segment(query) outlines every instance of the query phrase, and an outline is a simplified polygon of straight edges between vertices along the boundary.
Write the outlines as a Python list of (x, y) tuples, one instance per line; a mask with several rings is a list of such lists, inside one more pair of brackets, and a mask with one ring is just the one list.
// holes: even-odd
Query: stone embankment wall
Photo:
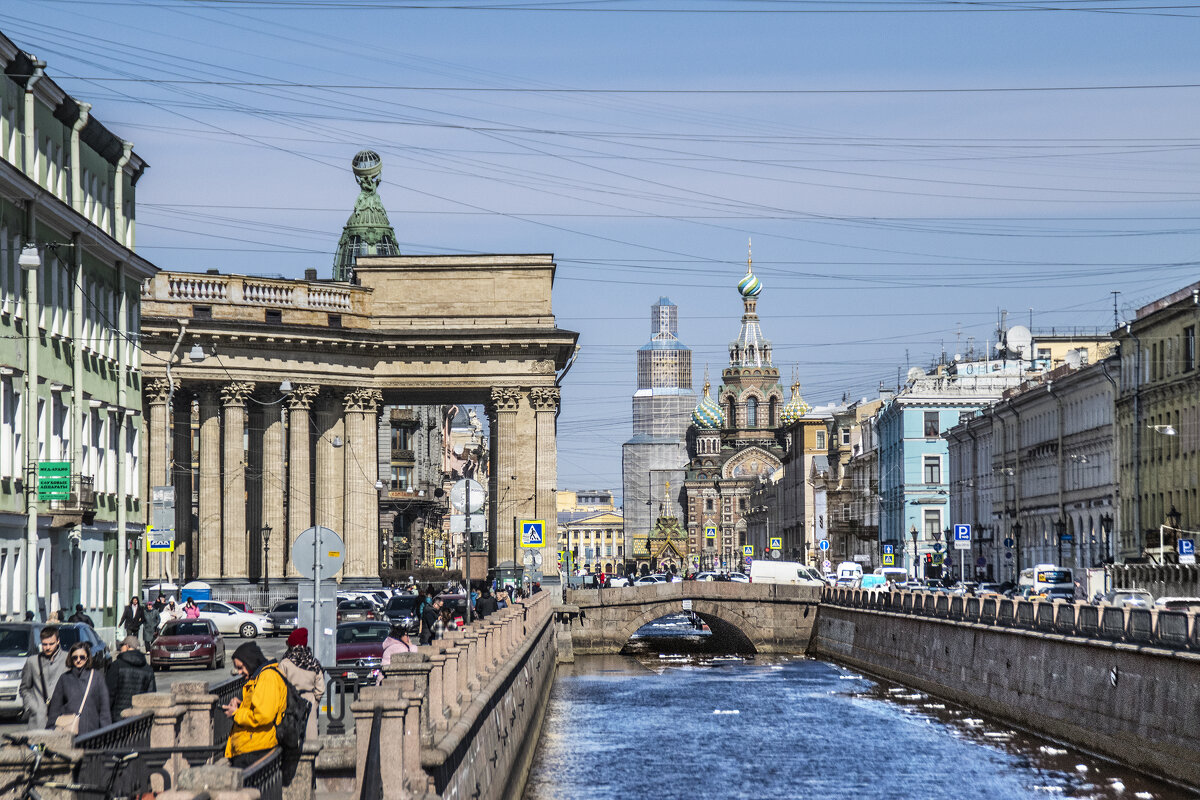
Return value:
[(379, 686), (364, 689), (352, 707), (356, 725), (358, 791), (354, 796), (376, 796), (388, 799), (440, 797), (450, 800), (496, 800), (521, 796), (555, 673), (558, 646), (549, 592), (534, 595), (529, 601), (504, 609), (415, 653), (394, 657)]
[(1072, 604), (955, 597), (944, 594), (826, 590), (810, 652), (962, 704), (1154, 774), (1200, 787), (1200, 738), (1196, 734), (1196, 721), (1200, 716), (1200, 631), (1194, 614)]

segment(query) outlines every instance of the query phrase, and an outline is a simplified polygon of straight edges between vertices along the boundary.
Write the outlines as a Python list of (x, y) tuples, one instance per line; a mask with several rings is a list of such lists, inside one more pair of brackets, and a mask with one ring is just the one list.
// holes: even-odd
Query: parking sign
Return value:
[(954, 524), (953, 530), (954, 536), (954, 546), (956, 550), (971, 550), (972, 530), (970, 524), (960, 524)]

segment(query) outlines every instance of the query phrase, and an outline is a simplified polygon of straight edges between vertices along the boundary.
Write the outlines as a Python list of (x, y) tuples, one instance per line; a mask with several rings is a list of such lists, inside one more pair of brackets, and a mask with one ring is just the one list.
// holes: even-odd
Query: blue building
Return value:
[(1027, 360), (953, 363), (930, 375), (914, 367), (903, 390), (887, 398), (876, 420), (879, 448), (879, 545), (892, 545), (896, 556), (895, 565), (905, 567), (913, 577), (926, 577), (926, 563), (940, 566), (948, 547), (946, 531), (957, 521), (950, 518), (948, 443), (942, 433), (1000, 399), (1005, 390), (1018, 385), (1041, 366)]

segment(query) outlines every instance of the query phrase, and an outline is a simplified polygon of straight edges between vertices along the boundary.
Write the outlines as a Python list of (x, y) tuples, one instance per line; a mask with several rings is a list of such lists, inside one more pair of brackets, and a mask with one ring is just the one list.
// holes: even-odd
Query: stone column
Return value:
[(535, 472), (534, 502), (536, 519), (544, 520), (544, 547), (540, 550), (541, 566), (535, 566), (535, 574), (540, 573), (543, 579), (552, 586), (559, 581), (556, 554), (558, 544), (556, 495), (557, 471), (556, 420), (560, 402), (560, 389), (556, 387), (534, 387), (530, 392), (530, 404), (534, 412), (536, 442), (534, 468)]
[(215, 387), (205, 385), (199, 392), (198, 402), (199, 406), (200, 445), (199, 462), (199, 528), (197, 540), (198, 579), (204, 580), (222, 577), (221, 508), (221, 442), (218, 397)]
[(223, 577), (244, 579), (248, 577), (244, 440), (246, 421), (246, 399), (253, 390), (255, 384), (248, 382), (233, 382), (221, 387), (221, 400), (223, 408), (222, 488), (223, 502), (222, 527)]
[(192, 400), (190, 393), (182, 391), (182, 387), (177, 386), (174, 399), (174, 414), (172, 457), (172, 475), (175, 488), (176, 512), (175, 516), (177, 552), (182, 551), (185, 564), (183, 570), (185, 574), (177, 582), (181, 585), (189, 578), (196, 575), (197, 563), (196, 534), (192, 527), (193, 463), (192, 430), (191, 426)]
[[(316, 444), (316, 474), (314, 516), (314, 524), (330, 528), (346, 539), (346, 533), (343, 529), (343, 511), (346, 492), (345, 481), (345, 450), (346, 434), (340, 399), (337, 395), (323, 393), (317, 398), (316, 411), (316, 428), (318, 436)], [(353, 574), (344, 569), (343, 575)]]
[(291, 547), (298, 535), (312, 525), (312, 497), (311, 442), (312, 428), (310, 420), (310, 411), (319, 390), (318, 386), (310, 384), (296, 385), (287, 400), (288, 410), (288, 475), (287, 480), (288, 502), (288, 517), (286, 537), (281, 537), (287, 544), (279, 549), (284, 560), (282, 576), (295, 579), (297, 574), (291, 562)]
[(378, 448), (377, 415), (383, 397), (379, 390), (363, 388), (348, 393), (345, 398), (345, 502), (343, 528), (347, 557), (343, 574), (347, 577), (377, 577), (379, 573), (378, 492), (375, 487), (378, 476)]
[(491, 499), (489, 511), (489, 565), (494, 566), (514, 558), (513, 520), (515, 513), (519, 479), (518, 467), (517, 426), (522, 391), (515, 387), (493, 387), (487, 409), (489, 419), (490, 447), (492, 466), (489, 475), (489, 495)]
[[(149, 417), (147, 421), (149, 445), (147, 471), (147, 487), (168, 485), (168, 468), (166, 463), (168, 426), (167, 407), (169, 388), (168, 382), (164, 379), (155, 379), (147, 383), (145, 392), (149, 410)], [(164, 576), (165, 560), (169, 554), (153, 553), (146, 560), (146, 577), (156, 581)], [(150, 504), (147, 502), (147, 524), (152, 522)], [(152, 493), (148, 491), (145, 496), (148, 500)], [(129, 598), (122, 598), (122, 602), (127, 602)]]
[(282, 404), (277, 402), (264, 405), (262, 409), (262, 443), (260, 491), (260, 513), (261, 525), (271, 527), (270, 549), (263, 567), (267, 575), (274, 578), (283, 578), (284, 564), (288, 557), (283, 503), (285, 490), (284, 476)]

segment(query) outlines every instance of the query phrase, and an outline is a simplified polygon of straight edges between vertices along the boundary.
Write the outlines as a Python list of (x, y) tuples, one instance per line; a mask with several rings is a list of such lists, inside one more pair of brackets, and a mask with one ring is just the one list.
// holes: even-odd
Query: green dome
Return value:
[(803, 401), (799, 393), (800, 383), (793, 383), (791, 388), (792, 392), (792, 396), (781, 412), (781, 421), (784, 426), (789, 426), (804, 416), (811, 410), (809, 405)]
[(692, 413), (692, 421), (699, 428), (705, 430), (712, 430), (722, 428), (726, 422), (719, 404), (710, 397), (710, 383), (706, 380), (704, 387), (702, 399)]

